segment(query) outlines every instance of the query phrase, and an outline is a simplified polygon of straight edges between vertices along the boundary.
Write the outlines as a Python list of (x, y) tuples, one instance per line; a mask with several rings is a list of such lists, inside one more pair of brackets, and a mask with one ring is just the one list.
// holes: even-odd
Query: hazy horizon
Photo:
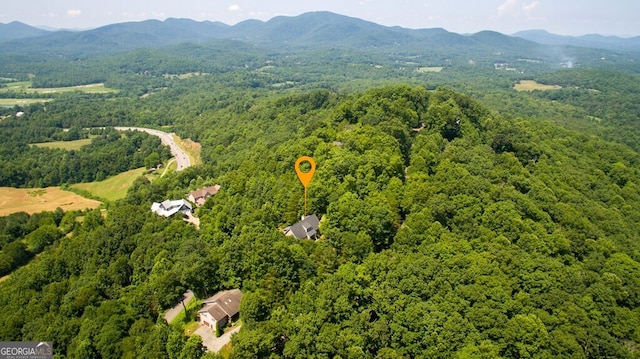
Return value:
[(0, 11), (0, 22), (5, 23), (17, 21), (36, 27), (50, 29), (86, 30), (116, 23), (141, 21), (153, 19), (184, 18), (200, 21), (222, 22), (230, 26), (249, 19), (266, 21), (278, 16), (296, 16), (307, 12), (326, 11), (370, 21), (385, 26), (398, 26), (414, 29), (441, 28), (458, 33), (473, 33), (488, 30), (509, 34), (527, 30), (544, 30), (554, 34), (578, 36), (590, 34), (611, 35), (630, 37), (640, 35), (640, 20), (636, 15), (640, 9), (640, 4), (631, 0), (617, 0), (613, 2), (566, 0), (561, 3), (548, 0), (494, 0), (479, 2), (472, 0), (434, 0), (430, 1), (402, 0), (396, 2), (369, 0), (332, 0), (291, 3), (281, 0), (264, 3), (254, 0), (217, 1), (195, 0), (185, 0), (177, 2), (167, 0), (153, 1), (137, 1), (113, 0), (109, 2), (85, 4), (77, 0), (62, 0), (54, 2), (47, 0), (26, 0), (5, 4)]

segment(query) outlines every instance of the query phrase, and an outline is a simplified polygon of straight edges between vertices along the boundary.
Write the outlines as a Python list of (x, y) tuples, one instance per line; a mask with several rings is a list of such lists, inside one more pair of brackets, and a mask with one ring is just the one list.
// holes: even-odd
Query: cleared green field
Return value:
[(167, 78), (172, 78), (185, 79), (197, 76), (203, 76), (208, 75), (208, 73), (196, 72), (190, 72), (192, 73), (176, 74), (164, 74), (164, 77)]
[(557, 85), (547, 85), (538, 83), (532, 80), (522, 80), (515, 84), (514, 89), (519, 92), (526, 91), (530, 91), (539, 90), (543, 91), (561, 89), (561, 86)]
[(16, 92), (35, 93), (44, 94), (65, 92), (80, 91), (88, 93), (104, 93), (117, 92), (117, 90), (105, 87), (103, 83), (90, 84), (86, 85), (51, 88), (33, 88), (31, 82), (27, 81), (21, 82), (13, 82), (7, 83), (5, 88), (0, 88), (0, 91), (7, 92)]
[(416, 72), (421, 73), (435, 72), (439, 72), (443, 70), (443, 67), (421, 67), (416, 70)]
[(27, 105), (39, 103), (45, 103), (50, 101), (53, 99), (47, 99), (37, 98), (39, 99), (31, 98), (22, 98), (18, 99), (14, 98), (0, 98), (0, 106), (7, 106), (11, 107), (17, 105)]
[(109, 201), (114, 201), (125, 197), (128, 189), (131, 187), (134, 181), (145, 173), (145, 168), (138, 168), (140, 169), (131, 170), (109, 178), (105, 180), (88, 183), (82, 183), (71, 185), (70, 187), (86, 191), (97, 197), (105, 199)]
[(90, 144), (92, 139), (88, 137), (87, 139), (83, 139), (72, 141), (61, 141), (51, 142), (39, 143), (31, 144), (34, 146), (48, 148), (53, 148), (69, 150), (79, 150), (82, 146)]

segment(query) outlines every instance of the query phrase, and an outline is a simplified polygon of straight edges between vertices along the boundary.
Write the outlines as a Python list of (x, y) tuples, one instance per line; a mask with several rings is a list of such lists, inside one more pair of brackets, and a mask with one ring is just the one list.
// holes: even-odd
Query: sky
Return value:
[(370, 21), (387, 26), (398, 26), (416, 29), (440, 27), (456, 33), (473, 33), (484, 30), (491, 30), (510, 35), (520, 30), (543, 29), (559, 35), (580, 35), (597, 33), (603, 35), (640, 36), (640, 1), (634, 0), (408, 0), (153, 0), (8, 0), (0, 8), (0, 23), (18, 21), (34, 26), (71, 29), (87, 29), (114, 23), (151, 19), (188, 18), (199, 21), (218, 21), (231, 25), (249, 19), (268, 20), (276, 16), (293, 16), (312, 11), (329, 11)]

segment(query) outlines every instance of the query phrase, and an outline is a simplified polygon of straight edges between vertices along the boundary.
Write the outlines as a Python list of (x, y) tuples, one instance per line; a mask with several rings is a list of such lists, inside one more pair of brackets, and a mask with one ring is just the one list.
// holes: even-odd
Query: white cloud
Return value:
[(240, 6), (236, 4), (232, 4), (234, 5), (230, 5), (228, 8), (229, 11), (235, 12), (240, 10)]
[(67, 16), (72, 17), (76, 17), (81, 15), (82, 13), (82, 11), (78, 9), (70, 9), (66, 11)]
[(523, 4), (523, 9), (528, 13), (532, 11), (539, 6), (539, 1), (535, 0), (536, 1), (533, 1), (529, 4)]
[(506, 0), (505, 2), (500, 5), (497, 9), (498, 16), (501, 16), (510, 12), (515, 8), (518, 2), (518, 0)]
[(526, 17), (530, 17), (532, 12), (538, 7), (540, 3), (539, 0), (534, 0), (528, 3), (522, 0), (505, 0), (497, 9), (497, 14), (500, 18), (500, 16)]

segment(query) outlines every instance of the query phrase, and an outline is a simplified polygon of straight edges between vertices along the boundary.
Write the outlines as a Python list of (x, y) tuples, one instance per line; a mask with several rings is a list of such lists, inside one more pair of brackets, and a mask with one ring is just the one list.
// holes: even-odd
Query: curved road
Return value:
[(177, 167), (176, 171), (180, 171), (191, 166), (189, 158), (186, 153), (179, 146), (173, 139), (172, 134), (157, 130), (153, 129), (137, 127), (115, 127), (116, 130), (122, 131), (126, 131), (130, 130), (135, 131), (143, 131), (160, 138), (161, 142), (165, 145), (170, 147), (170, 150), (176, 159), (177, 163)]

